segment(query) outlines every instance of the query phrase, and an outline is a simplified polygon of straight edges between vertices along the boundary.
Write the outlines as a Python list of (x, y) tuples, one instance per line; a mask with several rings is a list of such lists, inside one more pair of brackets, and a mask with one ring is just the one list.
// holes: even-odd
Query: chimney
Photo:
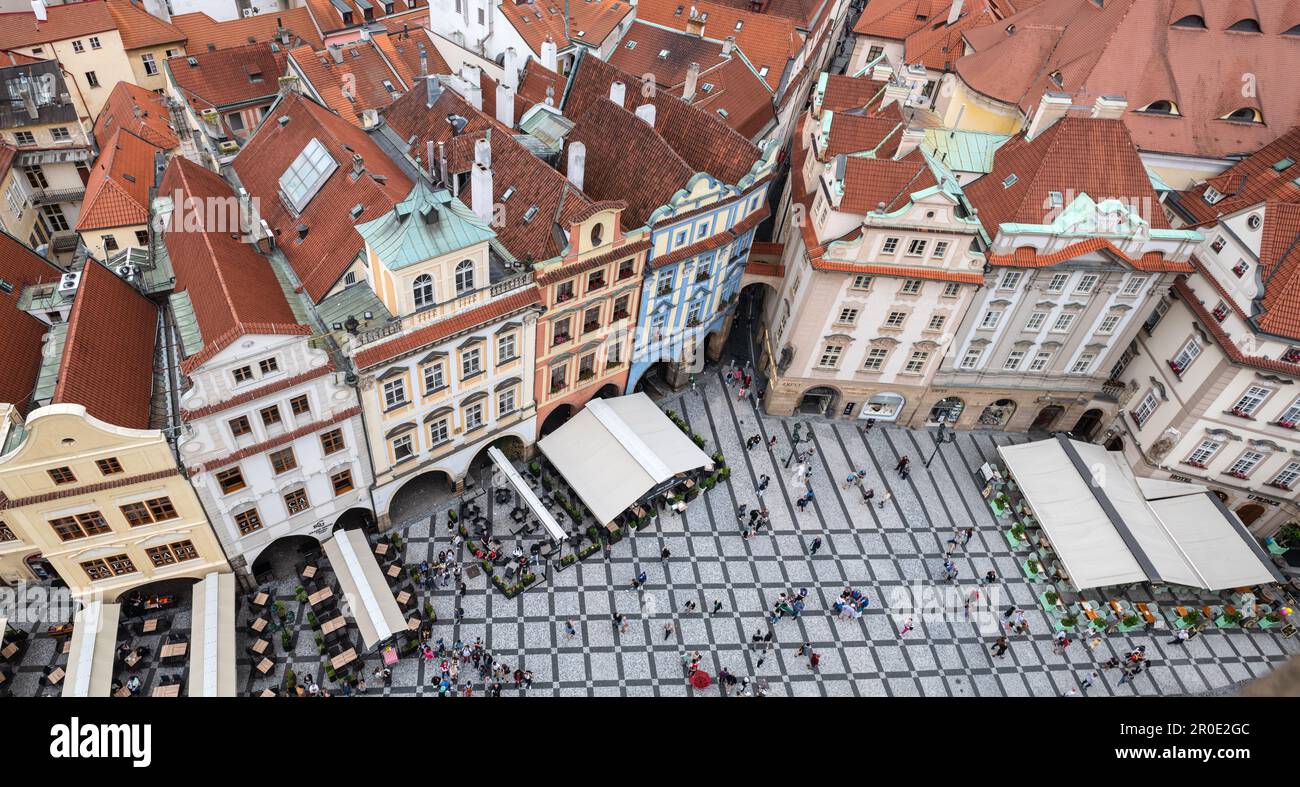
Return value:
[(925, 129), (917, 127), (908, 127), (902, 131), (894, 160), (901, 159), (912, 152), (923, 142), (925, 135)]
[(698, 82), (700, 68), (698, 63), (694, 62), (689, 64), (686, 75), (682, 99), (690, 104), (695, 96)]
[(963, 0), (953, 0), (947, 21), (947, 25), (953, 25), (959, 20), (963, 6)]
[(1103, 95), (1097, 98), (1090, 117), (1097, 119), (1121, 119), (1127, 108), (1127, 100), (1124, 96), (1108, 95)]
[(483, 107), (480, 71), (478, 67), (466, 63), (462, 65), (460, 79), (463, 84), (462, 97), (476, 109), (481, 111)]
[(1072, 103), (1071, 97), (1063, 93), (1053, 92), (1047, 92), (1042, 97), (1026, 133), (1026, 139), (1031, 141), (1067, 113), (1071, 107)]
[(554, 72), (558, 72), (557, 63), (557, 49), (554, 40), (548, 35), (541, 45), (541, 64), (546, 68)]
[(638, 107), (635, 111), (636, 116), (648, 124), (653, 128), (655, 124), (656, 114), (656, 105), (652, 103), (647, 103)]
[(508, 128), (514, 129), (515, 88), (503, 82), (497, 83), (495, 108), (497, 120)]
[(585, 145), (579, 141), (569, 143), (567, 171), (568, 178), (579, 191), (583, 188), (586, 153)]
[(378, 127), (379, 123), (379, 114), (377, 109), (363, 109), (361, 115), (363, 130), (372, 130)]
[(42, 22), (47, 21), (48, 17), (46, 7), (44, 0), (31, 0), (32, 9), (38, 22)]
[(491, 226), (493, 210), (493, 174), (490, 166), (491, 146), (489, 140), (481, 139), (475, 143), (475, 161), (471, 174), (471, 196), (472, 210), (484, 224)]
[(689, 35), (699, 38), (703, 38), (705, 22), (703, 18), (695, 7), (692, 5), (685, 32)]
[(340, 46), (332, 45), (327, 48), (332, 59), (335, 64), (342, 64), (344, 59), (344, 55)]
[(428, 59), (426, 50), (424, 44), (421, 42), (418, 43), (419, 57), (419, 72), (421, 77), (428, 77)]
[(448, 179), (448, 171), (444, 142), (438, 141), (438, 168), (439, 182), (445, 186)]
[(891, 104), (897, 102), (901, 108), (906, 106), (907, 101), (911, 94), (911, 90), (906, 83), (899, 80), (891, 79), (886, 85), (884, 89), (884, 94), (881, 104), (881, 109), (887, 107)]
[(626, 85), (620, 81), (613, 81), (610, 86), (610, 92), (609, 97), (610, 101), (621, 107), (625, 107), (625, 101)]
[(352, 176), (354, 180), (359, 177), (364, 173), (365, 169), (363, 157), (359, 154), (353, 152), (352, 159)]
[(144, 0), (143, 5), (145, 11), (156, 18), (166, 23), (171, 23), (171, 16), (167, 6), (166, 0)]
[(438, 161), (435, 152), (435, 143), (433, 139), (426, 140), (426, 160), (427, 172), (431, 181), (439, 181)]
[(506, 48), (503, 58), (503, 71), (502, 82), (513, 89), (517, 89), (519, 84), (519, 66), (517, 50), (512, 46)]
[(724, 39), (721, 55), (725, 57), (730, 57), (736, 41), (734, 34), (733, 36), (729, 36)]
[(241, 187), (238, 192), (240, 233), (246, 235), (252, 234), (254, 228), (260, 223), (260, 219), (256, 215), (253, 210), (251, 197), (245, 188)]

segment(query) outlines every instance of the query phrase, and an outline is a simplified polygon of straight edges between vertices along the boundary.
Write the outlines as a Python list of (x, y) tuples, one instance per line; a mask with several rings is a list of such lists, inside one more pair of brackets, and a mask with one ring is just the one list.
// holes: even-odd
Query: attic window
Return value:
[(712, 91), (714, 87), (713, 83), (703, 83), (700, 87), (701, 92), (707, 93)]
[(1058, 70), (1052, 72), (1049, 76), (1050, 80), (1054, 83), (1059, 87), (1063, 87), (1063, 74)]
[(576, 32), (577, 37), (585, 37), (585, 32), (584, 30), (580, 30)]
[(635, 49), (637, 41), (633, 40), (629, 40), (625, 45), (625, 48), (629, 50)]
[(325, 182), (339, 165), (319, 140), (312, 138), (279, 179), (280, 191), (295, 213), (301, 213)]
[(726, 109), (722, 108), (719, 108), (715, 111), (724, 119), (730, 116)]
[(1016, 24), (1010, 24), (1005, 28), (1007, 35), (1012, 35), (1016, 30)]
[(1202, 197), (1207, 204), (1214, 205), (1223, 198), (1223, 195), (1214, 188), (1208, 185)]
[(1258, 20), (1251, 18), (1246, 18), (1236, 22), (1227, 29), (1236, 32), (1248, 32), (1257, 33), (1262, 32)]
[(261, 71), (257, 70), (258, 71), (252, 71), (248, 73), (248, 76), (250, 83), (258, 83), (263, 81), (263, 75)]
[(1250, 107), (1242, 107), (1218, 119), (1236, 122), (1263, 123), (1262, 115), (1257, 108)]
[(1287, 36), (1293, 36), (1300, 37), (1300, 24), (1298, 24), (1283, 32), (1282, 35)]
[(136, 178), (132, 175), (128, 173), (124, 173), (123, 178), (129, 182), (136, 183)]
[(1294, 158), (1286, 157), (1274, 163), (1273, 168), (1276, 172), (1282, 172), (1288, 169), (1295, 164)]
[(1168, 100), (1159, 100), (1151, 102), (1137, 111), (1150, 114), (1159, 114), (1176, 116), (1180, 115), (1177, 105), (1173, 102)]
[(191, 67), (198, 67), (198, 62), (197, 58), (193, 57), (189, 57), (187, 60), (187, 64)]
[(1012, 173), (1005, 178), (1002, 183), (1004, 189), (1009, 188), (1014, 185), (1018, 182), (1018, 174)]
[(1059, 207), (1063, 206), (1063, 194), (1059, 191), (1051, 191), (1049, 194), (1049, 200), (1051, 207)]
[(523, 219), (524, 223), (529, 223), (537, 214), (539, 210), (538, 206), (532, 205), (524, 212)]
[(9, 294), (13, 292), (15, 288), (12, 283), (4, 279), (0, 279), (0, 291), (4, 292), (5, 294)]
[(684, 6), (678, 5), (674, 13), (675, 16), (681, 16), (684, 10)]
[(1258, 230), (1262, 223), (1262, 217), (1257, 213), (1248, 216), (1246, 224), (1251, 230)]
[(760, 77), (765, 78), (769, 71), (769, 66), (764, 66), (760, 68), (758, 73)]
[(743, 26), (743, 20), (738, 20), (736, 23), (734, 30), (735, 28), (736, 32), (741, 30)]
[(663, 49), (659, 51), (658, 56), (659, 59), (664, 59), (666, 60), (669, 54), (669, 49)]
[(1206, 29), (1206, 24), (1204, 18), (1199, 15), (1187, 15), (1172, 23), (1172, 27), (1192, 29)]
[(351, 208), (350, 214), (354, 220), (360, 217), (364, 211), (364, 207), (362, 204), (358, 203)]
[(501, 198), (502, 203), (508, 201), (515, 191), (515, 187), (511, 186), (506, 189)]

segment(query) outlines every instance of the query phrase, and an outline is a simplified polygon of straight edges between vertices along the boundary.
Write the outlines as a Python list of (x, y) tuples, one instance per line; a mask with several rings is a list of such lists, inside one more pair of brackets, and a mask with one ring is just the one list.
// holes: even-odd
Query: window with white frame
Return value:
[(439, 361), (426, 366), (423, 370), (424, 390), (426, 395), (442, 388), (446, 385), (445, 379), (443, 363)]
[(1007, 358), (1004, 363), (1004, 370), (1011, 371), (1018, 370), (1026, 354), (1024, 351), (1014, 350), (1009, 353)]
[(1269, 485), (1290, 491), (1294, 486), (1297, 479), (1300, 478), (1300, 462), (1294, 461), (1290, 461), (1282, 470), (1269, 481)]
[(386, 409), (391, 409), (406, 403), (405, 379), (399, 377), (388, 381), (383, 384), (383, 393)]
[(1246, 479), (1253, 470), (1261, 464), (1265, 458), (1265, 454), (1261, 452), (1250, 450), (1245, 450), (1232, 464), (1228, 469), (1227, 473), (1238, 478)]
[(502, 416), (514, 412), (516, 405), (515, 389), (511, 388), (498, 394), (498, 414)]
[(1256, 411), (1272, 394), (1272, 390), (1262, 386), (1250, 386), (1247, 390), (1238, 400), (1231, 410), (1233, 414), (1245, 417), (1251, 417)]
[(879, 371), (883, 366), (884, 362), (888, 356), (889, 350), (882, 348), (872, 348), (868, 350), (864, 364), (863, 369), (867, 371)]
[(1300, 422), (1300, 398), (1298, 398), (1279, 416), (1277, 423), (1282, 426), (1289, 428), (1295, 428)]
[(483, 426), (483, 405), (480, 401), (465, 407), (464, 415), (465, 431), (471, 431), (477, 429)]
[(903, 324), (907, 315), (906, 312), (894, 311), (895, 312), (890, 312), (885, 322), (885, 327), (894, 328), (901, 327)]
[(449, 422), (448, 418), (444, 417), (431, 422), (429, 426), (430, 442), (432, 446), (437, 446), (446, 442), (449, 440)]
[(858, 317), (859, 310), (855, 308), (847, 308), (842, 308), (836, 323), (851, 325), (855, 323)]
[(976, 368), (983, 353), (983, 349), (969, 349), (959, 364), (959, 368), (968, 370)]
[(918, 374), (924, 371), (925, 366), (928, 360), (930, 353), (926, 351), (914, 351), (911, 356), (906, 365), (905, 370), (908, 373)]
[(851, 287), (852, 289), (863, 290), (870, 290), (873, 276), (863, 274), (855, 275)]
[(1048, 313), (1043, 311), (1038, 311), (1031, 314), (1025, 325), (1024, 331), (1037, 331), (1041, 329), (1047, 317)]
[(433, 305), (434, 301), (434, 289), (432, 276), (428, 274), (421, 274), (414, 279), (412, 285), (414, 305), (418, 309)]
[(1215, 440), (1205, 439), (1194, 449), (1185, 460), (1185, 463), (1196, 467), (1205, 468), (1220, 448), (1222, 444)]
[(462, 363), (462, 379), (468, 378), (479, 373), (482, 369), (480, 348), (476, 347), (466, 350), (463, 354), (461, 359)]
[(1028, 367), (1029, 371), (1041, 371), (1047, 367), (1053, 355), (1052, 351), (1039, 351), (1031, 361)]
[(936, 241), (935, 245), (931, 253), (931, 257), (937, 259), (944, 257), (946, 254), (949, 246), (949, 242), (940, 240), (941, 241)]
[(1129, 296), (1139, 294), (1147, 282), (1147, 276), (1130, 276), (1123, 287), (1122, 294)]
[(503, 363), (515, 359), (517, 354), (516, 343), (516, 337), (514, 331), (506, 334), (499, 336), (497, 340), (497, 357), (498, 363)]
[(960, 284), (955, 282), (949, 282), (945, 284), (942, 294), (943, 297), (957, 297), (960, 293)]
[(980, 329), (995, 329), (999, 322), (1003, 312), (999, 310), (987, 310), (981, 320)]
[(414, 456), (414, 449), (411, 436), (409, 434), (396, 437), (392, 442), (392, 449), (395, 462), (399, 463)]
[(1068, 331), (1071, 327), (1075, 319), (1075, 315), (1070, 313), (1066, 313), (1058, 316), (1050, 331), (1054, 333), (1063, 333)]
[(1070, 274), (1059, 273), (1052, 276), (1045, 290), (1047, 293), (1059, 293), (1064, 291), (1070, 277)]
[(1095, 274), (1084, 274), (1079, 280), (1074, 291), (1081, 294), (1090, 294), (1095, 288), (1100, 277)]
[(919, 238), (910, 240), (908, 246), (906, 254), (911, 257), (919, 257), (924, 256), (928, 244), (928, 240)]
[(932, 331), (941, 331), (946, 321), (946, 315), (936, 314), (937, 315), (932, 315), (927, 325), (927, 330)]
[(898, 248), (899, 238), (895, 237), (886, 237), (882, 245), (881, 252), (883, 254), (894, 254)]
[(900, 288), (900, 293), (905, 294), (916, 294), (920, 292), (924, 282), (920, 279), (906, 279)]
[(1190, 337), (1171, 362), (1170, 364), (1173, 371), (1180, 376), (1189, 368), (1192, 363), (1201, 353), (1202, 349), (1195, 337)]
[(1096, 333), (1102, 335), (1108, 335), (1113, 333), (1121, 319), (1120, 315), (1111, 314), (1105, 316), (1099, 324)]
[(1023, 277), (1023, 272), (1015, 270), (1008, 270), (1004, 272), (999, 284), (999, 288), (1007, 290), (1014, 289), (1018, 286)]
[(824, 368), (838, 368), (843, 350), (842, 346), (832, 345), (825, 345), (825, 346), (818, 365)]
[(1082, 353), (1076, 360), (1071, 369), (1071, 374), (1087, 374), (1090, 370), (1096, 358), (1095, 353)]
[(1154, 391), (1148, 391), (1133, 411), (1133, 417), (1139, 428), (1143, 427), (1159, 406), (1160, 400)]

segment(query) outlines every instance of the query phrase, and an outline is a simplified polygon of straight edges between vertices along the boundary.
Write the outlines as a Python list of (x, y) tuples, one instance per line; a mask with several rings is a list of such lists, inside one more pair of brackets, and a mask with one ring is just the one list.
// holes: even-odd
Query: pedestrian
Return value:
[(814, 671), (816, 671), (820, 662), (820, 655), (815, 652), (810, 652), (809, 659), (809, 668)]
[(967, 528), (963, 531), (961, 531), (961, 546), (965, 547), (969, 542), (973, 536), (974, 530), (973, 528)]
[(722, 601), (715, 599), (712, 610), (709, 615), (715, 614), (722, 610), (723, 606)]
[(1086, 694), (1089, 688), (1091, 688), (1099, 677), (1099, 673), (1094, 670), (1085, 675), (1081, 682), (1082, 691)]
[(857, 477), (855, 473), (851, 473), (846, 476), (845, 481), (841, 488), (847, 490), (851, 486), (857, 481)]
[(759, 482), (757, 488), (760, 493), (766, 489), (770, 482), (770, 477), (766, 474), (762, 474), (759, 479)]
[(664, 634), (664, 642), (670, 639), (673, 633), (674, 629), (674, 624), (670, 622), (664, 624), (663, 628)]
[(804, 512), (809, 501), (806, 497), (801, 497), (796, 501), (796, 505), (799, 512)]
[(899, 470), (899, 476), (901, 480), (906, 480), (910, 474), (910, 466), (906, 465)]
[(994, 583), (997, 579), (997, 573), (993, 570), (989, 570), (984, 577), (982, 577), (979, 581), (981, 585)]
[(883, 510), (888, 502), (892, 499), (892, 494), (890, 491), (886, 490), (882, 495), (877, 507), (881, 510)]
[(1008, 648), (1008, 642), (1005, 636), (1001, 636), (996, 641), (992, 648), (993, 656), (1000, 659), (1003, 658)]
[(1189, 632), (1185, 629), (1178, 630), (1169, 644), (1174, 645), (1184, 645), (1190, 637)]
[(822, 544), (822, 537), (815, 537), (811, 544), (810, 554), (815, 555), (820, 548)]
[(811, 643), (806, 642), (801, 645), (797, 651), (796, 655), (801, 657), (809, 653), (811, 653), (812, 649)]
[(747, 504), (742, 502), (738, 506), (736, 511), (736, 515), (739, 521), (743, 523), (746, 513), (748, 507)]
[(913, 618), (909, 617), (906, 621), (902, 627), (900, 631), (900, 638), (904, 636), (913, 629)]
[(862, 497), (864, 504), (869, 504), (874, 497), (875, 493), (873, 488), (869, 488), (862, 492)]
[(695, 612), (697, 608), (696, 602), (692, 600), (685, 601), (683, 612)]
[(671, 551), (668, 547), (664, 547), (661, 551), (661, 561), (667, 561), (671, 555)]
[(694, 374), (691, 374), (689, 378), (691, 391), (696, 393), (697, 389), (696, 382), (696, 378)]
[(895, 467), (895, 471), (900, 473), (910, 464), (910, 458), (906, 455), (902, 455), (899, 459)]
[(748, 395), (748, 389), (743, 386), (738, 390), (737, 401), (743, 401)]
[(772, 435), (768, 441), (768, 449), (771, 450), (775, 448), (777, 441), (776, 435)]

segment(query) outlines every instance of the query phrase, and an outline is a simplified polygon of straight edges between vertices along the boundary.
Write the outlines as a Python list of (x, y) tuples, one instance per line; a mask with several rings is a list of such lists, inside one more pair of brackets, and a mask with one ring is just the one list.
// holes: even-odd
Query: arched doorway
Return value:
[(1000, 399), (989, 405), (983, 409), (979, 418), (979, 427), (1001, 428), (1006, 426), (1016, 409), (1016, 403), (1009, 399)]
[(1248, 503), (1237, 508), (1235, 512), (1245, 526), (1249, 527), (1265, 513), (1265, 507), (1257, 503)]
[(605, 385), (597, 391), (594, 398), (603, 399), (613, 398), (621, 395), (621, 390), (615, 384), (611, 383)]
[(573, 406), (569, 404), (563, 404), (558, 406), (548, 414), (542, 423), (540, 430), (540, 435), (544, 436), (556, 430), (570, 419), (573, 415), (575, 411)]
[(397, 491), (389, 506), (389, 520), (393, 527), (399, 528), (429, 517), (448, 499), (454, 494), (455, 485), (450, 476), (444, 471), (428, 471), (411, 479)]
[(1091, 442), (1100, 427), (1103, 414), (1101, 410), (1093, 408), (1088, 410), (1082, 414), (1070, 432), (1076, 438), (1083, 441)]
[(115, 600), (123, 603), (122, 616), (131, 617), (142, 614), (145, 610), (136, 605), (140, 602), (155, 599), (161, 600), (171, 596), (174, 604), (190, 598), (192, 586), (200, 580), (196, 577), (175, 577), (148, 582), (120, 592)]
[(360, 529), (370, 533), (375, 531), (376, 522), (373, 514), (369, 509), (354, 507), (344, 512), (336, 521), (332, 529), (333, 533), (341, 530)]
[(62, 582), (61, 578), (51, 564), (39, 553), (35, 553), (24, 558), (24, 563), (38, 581), (44, 581), (51, 580)]
[(805, 391), (798, 406), (798, 412), (813, 415), (827, 415), (834, 413), (834, 407), (839, 395), (835, 389), (824, 386), (818, 386)]
[(1047, 431), (1051, 428), (1064, 412), (1064, 407), (1057, 405), (1049, 405), (1042, 408), (1029, 428), (1029, 432), (1042, 431)]
[(964, 401), (958, 397), (946, 397), (933, 405), (927, 418), (927, 422), (937, 424), (945, 423), (950, 425), (956, 423), (964, 409)]
[(1124, 451), (1124, 442), (1121, 436), (1115, 435), (1108, 440), (1105, 444), (1106, 451)]
[(667, 361), (656, 361), (647, 368), (636, 380), (631, 392), (644, 392), (654, 400), (668, 395), (672, 392), (672, 386), (669, 380), (673, 364)]
[(1213, 489), (1212, 492), (1221, 502), (1227, 504), (1229, 497), (1226, 493), (1222, 491), (1217, 489)]
[(496, 439), (479, 451), (471, 462), (467, 479), (472, 478), (476, 485), (482, 485), (490, 478), (490, 474), (495, 471), (495, 465), (489, 454), (489, 448), (497, 448), (512, 462), (523, 458), (525, 451), (525, 445), (522, 439), (513, 435), (508, 435)]
[(769, 344), (765, 336), (769, 324), (768, 313), (777, 299), (776, 290), (769, 284), (760, 282), (747, 285), (740, 292), (733, 319), (729, 321), (723, 352), (725, 357), (735, 358), (738, 362), (749, 361), (752, 369), (764, 369), (767, 365), (766, 348)]
[(259, 584), (272, 579), (284, 579), (298, 577), (299, 566), (320, 550), (317, 538), (305, 534), (281, 536), (263, 549), (254, 560), (251, 567), (254, 578)]

